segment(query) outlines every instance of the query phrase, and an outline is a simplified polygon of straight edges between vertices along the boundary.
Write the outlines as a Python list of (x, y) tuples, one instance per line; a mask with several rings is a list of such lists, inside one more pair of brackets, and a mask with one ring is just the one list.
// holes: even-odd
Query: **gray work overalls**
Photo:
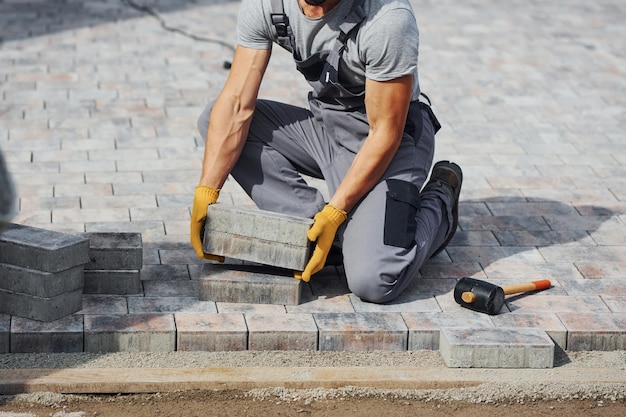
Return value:
[[(332, 50), (317, 53), (305, 58), (298, 56), (288, 19), (284, 12), (282, 0), (272, 0), (272, 20), (277, 32), (277, 43), (292, 52), (297, 67), (314, 90), (309, 93), (310, 110), (266, 100), (258, 100), (247, 140), (241, 155), (231, 174), (261, 209), (311, 218), (326, 204), (320, 192), (306, 183), (300, 174), (324, 179), (332, 196), (346, 174), (369, 131), (364, 101), (365, 91), (349, 91), (339, 84), (339, 64), (346, 40), (356, 36), (359, 25), (366, 17), (361, 6), (364, 0), (355, 0), (352, 9), (340, 26), (340, 32)], [(451, 221), (449, 202), (443, 193), (432, 191), (419, 194), (430, 170), (434, 151), (434, 134), (439, 125), (427, 106), (416, 101), (411, 103), (400, 147), (380, 181), (348, 214), (348, 220), (340, 227), (337, 237), (343, 248), (344, 268), (350, 290), (365, 301), (382, 303), (393, 300), (405, 289), (432, 252), (442, 244)], [(200, 133), (206, 137), (211, 103), (198, 120)]]

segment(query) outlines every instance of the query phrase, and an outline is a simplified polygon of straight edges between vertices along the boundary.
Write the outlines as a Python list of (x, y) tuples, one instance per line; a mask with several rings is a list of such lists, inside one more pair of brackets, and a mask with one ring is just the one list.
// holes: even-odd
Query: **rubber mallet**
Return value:
[(497, 314), (503, 306), (505, 299), (505, 295), (542, 290), (550, 288), (551, 284), (550, 280), (541, 280), (501, 287), (491, 283), (484, 281), (467, 277), (463, 277), (457, 283), (454, 290), (454, 298), (457, 303), (464, 307), (480, 312), (486, 313), (492, 315)]

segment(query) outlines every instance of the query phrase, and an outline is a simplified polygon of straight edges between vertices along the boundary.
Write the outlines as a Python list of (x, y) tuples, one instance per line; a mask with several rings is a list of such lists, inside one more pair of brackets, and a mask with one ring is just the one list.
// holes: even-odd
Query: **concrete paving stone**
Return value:
[(128, 314), (128, 306), (127, 297), (122, 296), (100, 295), (96, 295), (84, 294), (82, 302), (82, 309), (76, 314), (83, 315), (105, 315), (109, 314), (114, 315), (121, 315)]
[(212, 264), (206, 263), (203, 269), (202, 275), (199, 279), (199, 298), (206, 301), (233, 302), (264, 304), (277, 304), (296, 305), (300, 304), (302, 282), (293, 278), (293, 271), (279, 269), (266, 266), (252, 265), (244, 265)]
[(8, 224), (0, 237), (0, 262), (46, 272), (54, 273), (85, 264), (89, 261), (89, 241), (83, 237), (17, 224)]
[(58, 183), (54, 185), (54, 197), (69, 197), (96, 196), (94, 197), (103, 196), (113, 196), (113, 190), (111, 184), (68, 184)]
[(178, 351), (240, 351), (247, 350), (248, 342), (248, 331), (245, 319), (243, 314), (176, 313), (175, 316), (177, 331), (177, 345)]
[(0, 289), (0, 313), (46, 322), (54, 321), (66, 316), (78, 312), (82, 307), (82, 288), (51, 297), (38, 297), (27, 294), (13, 292)]
[[(198, 297), (199, 293), (199, 282), (193, 280), (187, 281), (183, 280), (169, 281), (161, 281), (150, 280), (146, 281), (143, 281), (144, 293), (146, 297)], [(204, 302), (208, 300), (200, 300)]]
[(581, 216), (610, 216), (621, 215), (626, 214), (626, 202), (614, 202), (602, 201), (601, 205), (596, 201), (592, 202), (574, 203), (574, 206)]
[(451, 263), (433, 262), (430, 260), (419, 269), (423, 279), (457, 279), (466, 276), (478, 279), (486, 279), (486, 276), (480, 263), (476, 262), (459, 262)]
[[(159, 220), (163, 221), (168, 220), (174, 220), (178, 219), (186, 221), (189, 228), (190, 215), (188, 209), (183, 207), (157, 207), (154, 203), (154, 206), (150, 206), (146, 205), (142, 206), (138, 205), (132, 205), (130, 211), (132, 221), (140, 221)], [(155, 202), (154, 197), (150, 196), (151, 197), (145, 196)]]
[(56, 209), (79, 209), (81, 205), (81, 200), (78, 196), (72, 197), (62, 197), (58, 198), (52, 197), (37, 197), (22, 195), (20, 198), (20, 209), (27, 212), (39, 210), (48, 210), (50, 211)]
[(355, 308), (351, 300), (351, 294), (344, 294), (342, 295), (322, 295), (318, 296), (314, 295), (308, 296), (303, 296), (299, 305), (289, 305), (285, 306), (289, 314), (318, 313), (355, 313)]
[(353, 313), (349, 314), (333, 313), (315, 313), (314, 317), (319, 330), (319, 351), (373, 351), (377, 350), (398, 351), (406, 351), (408, 344), (408, 329), (399, 313)]
[[(37, 228), (48, 229), (48, 225), (51, 224), (51, 210), (36, 210), (34, 211), (18, 211), (12, 219), (14, 223)], [(16, 191), (21, 194), (25, 191), (22, 189)], [(51, 194), (46, 194), (45, 197), (47, 197)], [(36, 224), (44, 225), (42, 226), (37, 226)], [(19, 194), (17, 196), (19, 202)]]
[(90, 245), (89, 256), (90, 260), (85, 266), (85, 270), (140, 270), (143, 265), (143, 253), (142, 238), (140, 233), (116, 232), (110, 232), (108, 233), (86, 233), (82, 236), (90, 240)]
[(294, 314), (268, 315), (246, 314), (245, 317), (248, 330), (248, 350), (259, 351), (271, 351), (282, 350), (299, 351), (304, 350), (313, 351), (317, 351), (318, 345), (318, 329), (312, 314)]
[(494, 328), (442, 327), (440, 331), (440, 353), (448, 367), (459, 368), (552, 368), (554, 364), (554, 343), (544, 331), (536, 328)]
[(186, 265), (167, 265), (149, 264), (143, 266), (140, 272), (141, 281), (154, 280), (165, 280), (169, 281), (182, 280), (187, 280), (191, 279), (189, 270)]
[(600, 230), (590, 232), (591, 236), (596, 243), (601, 246), (626, 246), (626, 226), (622, 225), (616, 225), (610, 229), (603, 225)]
[(88, 172), (102, 172), (111, 171), (115, 170), (115, 161), (61, 161), (59, 168), (59, 172), (63, 173), (68, 172), (77, 172), (81, 173)]
[[(415, 277), (404, 292), (416, 299), (421, 298), (426, 298), (438, 295), (447, 294), (452, 294), (457, 281), (456, 279), (452, 278), (434, 279), (418, 277)], [(411, 301), (409, 299), (405, 301)]]
[(83, 352), (83, 315), (70, 315), (52, 322), (45, 323), (17, 317), (13, 317), (11, 323), (11, 353), (68, 353)]
[(54, 223), (75, 222), (105, 222), (109, 221), (113, 222), (130, 221), (129, 212), (127, 208), (97, 208), (92, 209), (58, 209), (52, 211), (52, 220)]
[(9, 353), (10, 351), (10, 330), (11, 316), (4, 314), (0, 314), (0, 354)]
[(164, 221), (164, 226), (166, 235), (183, 235), (188, 237), (189, 233), (189, 229), (190, 221), (186, 219), (182, 220), (168, 220)]
[(509, 262), (505, 259), (485, 265), (486, 278), (480, 278), (488, 281), (500, 279), (504, 280), (508, 279), (523, 282), (538, 280), (543, 279), (558, 280), (562, 278), (573, 279), (583, 278), (580, 273), (579, 269), (573, 263), (530, 263), (521, 265), (516, 262)]
[(577, 215), (575, 208), (568, 204), (564, 204), (560, 202), (523, 202), (516, 201), (512, 202), (488, 202), (487, 205), (493, 216), (548, 216), (572, 216)]
[(575, 266), (581, 273), (584, 278), (591, 279), (622, 279), (626, 274), (626, 263), (622, 262), (604, 262), (600, 263), (596, 262), (576, 262)]
[(238, 303), (217, 302), (215, 303), (219, 314), (230, 314), (237, 313), (261, 315), (270, 315), (287, 314), (286, 307), (288, 306), (273, 304), (260, 304)]
[(55, 150), (53, 151), (50, 150), (46, 151), (38, 151), (32, 152), (32, 162), (43, 162), (54, 161), (58, 162), (73, 161), (88, 161), (88, 156), (86, 151), (60, 150)]
[(567, 329), (568, 333), (567, 349), (571, 351), (592, 351), (596, 350), (603, 351), (623, 350), (626, 349), (626, 316), (622, 313), (612, 313), (614, 312), (600, 313), (570, 312), (556, 313), (561, 321)]
[(626, 296), (626, 281), (620, 280), (604, 280), (582, 279), (559, 279), (560, 284), (568, 294), (573, 296), (584, 295)]
[(314, 276), (308, 284), (312, 295), (329, 297), (345, 295), (350, 293), (344, 271), (343, 270), (343, 266), (327, 266), (314, 275)]
[(544, 218), (552, 230), (573, 231), (585, 230), (586, 231), (595, 231), (602, 227), (613, 228), (619, 228), (623, 230), (624, 226), (617, 217), (603, 216), (581, 216), (577, 215), (567, 216), (562, 216), (546, 215)]
[(123, 315), (119, 316), (113, 315), (84, 315), (84, 352), (143, 352), (147, 351), (158, 352), (170, 352), (176, 350), (176, 328), (173, 314), (151, 314), (147, 315)]
[(603, 301), (604, 301), (612, 312), (619, 312), (623, 313), (626, 312), (626, 296), (613, 296), (607, 295), (602, 297)]
[(84, 271), (84, 283), (83, 294), (90, 294), (128, 295), (143, 295), (143, 287), (140, 275), (140, 270), (94, 270), (90, 269)]
[[(185, 183), (158, 183), (139, 183), (127, 184), (119, 183), (115, 184), (114, 190), (115, 196), (129, 195), (133, 196), (140, 195), (176, 195), (180, 199), (185, 199), (186, 203), (189, 204), (189, 190), (194, 188)], [(129, 171), (133, 171), (131, 168)]]
[(199, 260), (196, 254), (193, 250), (190, 243), (188, 249), (159, 249), (159, 255), (161, 260), (161, 264), (165, 265), (176, 264), (203, 264), (207, 262), (204, 260)]
[(197, 297), (128, 297), (128, 310), (129, 314), (171, 313), (217, 313), (217, 308), (215, 302), (203, 301), (199, 301)]
[(249, 209), (218, 203), (208, 209), (202, 249), (207, 253), (215, 254), (299, 271), (303, 270), (310, 256), (311, 246), (306, 234), (312, 225), (312, 219), (302, 218), (264, 211), (256, 209)]
[(598, 246), (595, 240), (588, 234), (586, 230), (561, 230), (559, 231), (493, 231), (495, 236), (502, 246), (546, 246), (550, 245), (569, 246)]
[(534, 230), (539, 230), (550, 231), (549, 227), (545, 221), (541, 216), (481, 216), (463, 217), (459, 216), (459, 225), (463, 231), (478, 231), (485, 230), (489, 231), (496, 230), (515, 230), (519, 231)]
[[(144, 268), (142, 268), (142, 272), (146, 267), (160, 264), (159, 252), (158, 248), (147, 248), (144, 243), (143, 256), (143, 260)], [(150, 242), (146, 242), (146, 244), (150, 244)], [(143, 235), (142, 238), (143, 240)]]
[(594, 262), (598, 264), (603, 264), (607, 262), (622, 262), (626, 257), (626, 247), (618, 246), (613, 247), (609, 246), (605, 247), (545, 247), (537, 248), (546, 262), (556, 262), (589, 263)]
[(577, 312), (594, 313), (609, 312), (608, 308), (602, 300), (600, 296), (586, 295), (588, 296), (562, 295), (540, 295), (540, 293), (530, 293), (510, 296), (506, 298), (505, 302), (510, 311), (517, 313), (542, 312)]
[[(156, 208), (156, 198), (153, 196), (146, 195), (144, 196), (88, 196), (81, 198), (81, 209), (93, 209), (102, 208), (106, 209), (134, 207), (139, 208)], [(130, 220), (134, 220), (132, 214), (132, 209)], [(154, 220), (152, 219), (136, 219), (139, 220)]]
[(125, 222), (111, 221), (109, 222), (103, 221), (101, 222), (85, 222), (85, 231), (88, 233), (115, 233), (123, 231), (127, 233), (140, 233), (144, 244), (164, 236), (164, 232), (163, 223), (159, 221), (123, 221)]
[(566, 350), (567, 346), (567, 330), (555, 313), (546, 313), (512, 314), (501, 314), (489, 317), (497, 328), (505, 327), (506, 328), (536, 328), (544, 330), (550, 337), (561, 349)]
[(46, 298), (57, 296), (71, 291), (84, 288), (84, 277), (83, 266), (81, 265), (57, 272), (51, 273), (4, 263), (0, 263), (0, 289), (20, 293)]
[(367, 313), (386, 312), (391, 313), (414, 312), (440, 312), (441, 310), (436, 300), (432, 295), (424, 294), (417, 294), (406, 291), (396, 299), (386, 304), (376, 304), (362, 301), (360, 298), (354, 295), (350, 295), (350, 299), (356, 313)]
[(484, 247), (459, 247), (447, 246), (446, 250), (453, 262), (464, 262), (477, 261), (483, 264), (494, 262), (503, 259), (511, 262), (530, 263), (541, 263), (545, 261), (538, 249), (531, 246)]
[(135, 184), (143, 182), (143, 178), (140, 172), (125, 172), (121, 173), (115, 172), (102, 172), (94, 173), (86, 172), (84, 175), (86, 184), (97, 184), (95, 183), (103, 184), (112, 183), (115, 189), (116, 184), (121, 183), (127, 184), (130, 183), (135, 183)]
[(463, 315), (441, 312), (403, 312), (402, 317), (408, 329), (408, 350), (412, 351), (419, 350), (438, 350), (440, 342), (440, 328), (460, 325), (471, 328), (494, 327), (488, 316), (468, 310)]
[(500, 246), (501, 244), (491, 231), (457, 231), (454, 235), (452, 239), (449, 244), (455, 246)]

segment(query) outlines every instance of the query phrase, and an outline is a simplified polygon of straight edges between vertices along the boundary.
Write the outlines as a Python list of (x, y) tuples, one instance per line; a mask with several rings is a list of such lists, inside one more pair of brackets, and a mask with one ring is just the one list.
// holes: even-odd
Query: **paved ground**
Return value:
[[(238, 1), (214, 0), (150, 1), (151, 9), (137, 10), (129, 2), (114, 0), (0, 0), (0, 142), (18, 189), (20, 210), (14, 222), (65, 232), (141, 231), (144, 245), (143, 296), (84, 296), (84, 310), (67, 321), (44, 326), (0, 315), (0, 329), (12, 327), (11, 339), (28, 332), (87, 334), (95, 316), (126, 317), (128, 329), (175, 332), (176, 315), (193, 312), (220, 316), (227, 332), (261, 314), (289, 316), (290, 321), (276, 319), (275, 330), (295, 330), (316, 313), (336, 313), (347, 321), (382, 313), (423, 327), (483, 325), (543, 328), (565, 349), (626, 349), (626, 41), (626, 8), (621, 0), (571, 1), (566, 4), (513, 0), (500, 5), (490, 1), (412, 0), (421, 30), (421, 83), (444, 127), (438, 135), (437, 159), (453, 159), (464, 168), (465, 180), (460, 209), (460, 229), (447, 250), (425, 266), (406, 295), (390, 306), (367, 305), (350, 295), (335, 268), (327, 269), (302, 290), (306, 301), (298, 306), (228, 304), (197, 301), (197, 285), (202, 266), (187, 241), (192, 193), (199, 177), (203, 144), (194, 124), (205, 103), (217, 94), (228, 73), (222, 64), (231, 58)], [(459, 308), (450, 295), (457, 278), (471, 276), (502, 284), (545, 278), (552, 279), (553, 289), (530, 296), (508, 298), (509, 313), (490, 318)], [(284, 52), (276, 50), (261, 96), (303, 105), (307, 89)], [(233, 181), (226, 183), (220, 201), (244, 205), (251, 203)], [(83, 338), (55, 343), (67, 350), (82, 350)], [(149, 324), (145, 314), (158, 312), (160, 319)]]

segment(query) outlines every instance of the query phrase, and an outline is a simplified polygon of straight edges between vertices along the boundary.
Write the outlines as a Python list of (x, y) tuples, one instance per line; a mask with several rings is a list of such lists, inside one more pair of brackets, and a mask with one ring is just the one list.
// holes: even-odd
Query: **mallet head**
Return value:
[(504, 290), (499, 286), (483, 281), (467, 277), (463, 277), (457, 283), (454, 290), (454, 298), (457, 303), (464, 307), (477, 311), (493, 315), (498, 313), (501, 309), (504, 303), (505, 295)]

